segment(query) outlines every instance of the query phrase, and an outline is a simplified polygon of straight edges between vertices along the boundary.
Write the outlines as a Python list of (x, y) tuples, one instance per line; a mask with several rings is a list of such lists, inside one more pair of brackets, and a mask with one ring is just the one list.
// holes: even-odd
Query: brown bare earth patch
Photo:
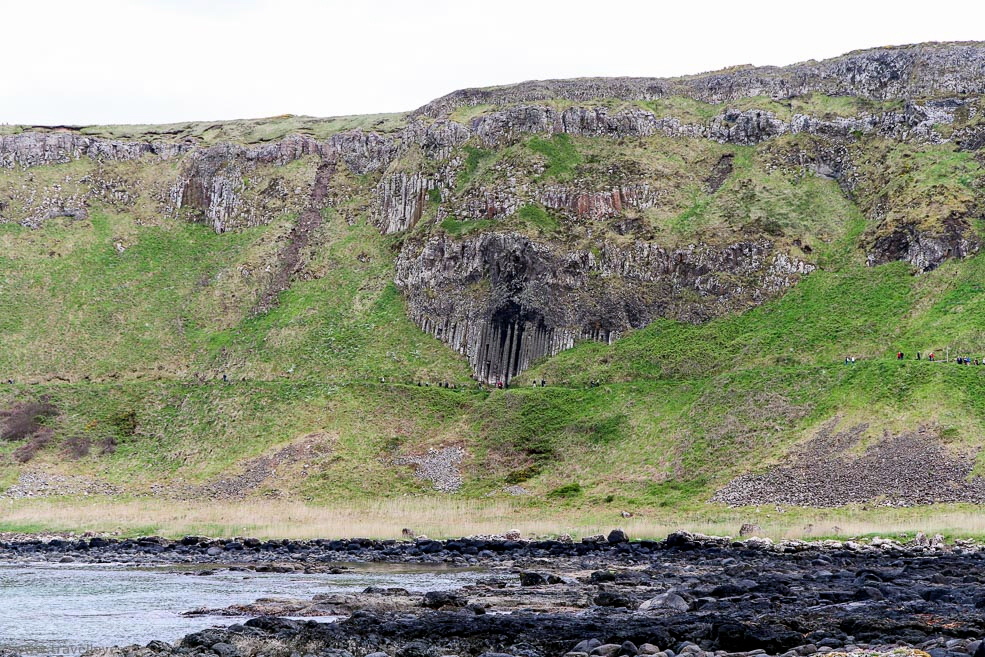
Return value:
[(926, 426), (898, 434), (885, 433), (882, 438), (859, 455), (852, 453), (869, 427), (863, 423), (844, 431), (836, 432), (837, 418), (822, 427), (811, 441), (792, 453), (787, 464), (775, 467), (762, 474), (744, 475), (735, 479), (716, 493), (713, 500), (735, 506), (775, 504), (809, 507), (828, 507), (875, 502), (889, 506), (909, 506), (937, 503), (985, 503), (985, 479), (972, 476), (976, 453), (952, 452), (945, 447), (939, 428)]
[(303, 255), (313, 236), (321, 225), (323, 220), (321, 212), (336, 165), (333, 160), (319, 165), (308, 206), (301, 215), (287, 237), (287, 241), (277, 257), (277, 268), (270, 283), (253, 310), (256, 315), (265, 313), (276, 305), (278, 296), (289, 287), (292, 279), (304, 266)]
[(331, 451), (331, 438), (328, 434), (317, 432), (308, 435), (274, 452), (256, 457), (245, 462), (239, 474), (213, 480), (202, 485), (162, 486), (157, 492), (166, 496), (179, 499), (233, 499), (242, 498), (256, 491), (276, 477), (279, 471), (297, 465), (303, 466), (315, 458), (321, 458)]
[[(125, 492), (140, 495), (147, 494), (162, 498), (184, 500), (225, 500), (242, 499), (277, 480), (278, 475), (284, 475), (288, 469), (304, 472), (313, 464), (330, 453), (333, 445), (333, 437), (323, 432), (315, 432), (304, 436), (286, 446), (243, 462), (238, 473), (211, 480), (202, 484), (188, 484), (180, 481), (154, 484), (149, 488), (127, 488)], [(98, 478), (88, 476), (61, 474), (40, 469), (21, 473), (17, 481), (1, 494), (8, 498), (25, 498), (111, 496), (124, 492), (122, 488)], [(30, 449), (37, 437), (49, 435), (50, 430), (44, 428), (18, 450)], [(17, 450), (13, 455), (20, 460)]]
[(0, 431), (0, 440), (7, 441), (16, 441), (30, 438), (44, 429), (44, 420), (58, 415), (58, 409), (46, 399), (42, 398), (38, 401), (25, 402), (16, 404), (6, 410), (0, 410), (0, 418), (4, 422)]

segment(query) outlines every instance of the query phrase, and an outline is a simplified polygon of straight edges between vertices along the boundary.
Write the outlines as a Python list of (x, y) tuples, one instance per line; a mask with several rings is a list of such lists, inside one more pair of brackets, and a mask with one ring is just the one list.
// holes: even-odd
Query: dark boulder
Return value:
[(446, 591), (430, 591), (425, 594), (422, 602), (423, 606), (432, 609), (440, 609), (450, 607), (454, 607), (458, 608), (463, 607), (467, 604), (467, 599), (462, 595)]
[(608, 544), (618, 544), (625, 543), (629, 541), (627, 534), (621, 529), (614, 529), (608, 534), (607, 538)]
[(635, 603), (630, 597), (625, 594), (607, 591), (602, 591), (593, 598), (593, 602), (597, 605), (603, 607), (621, 607), (630, 608), (635, 607)]

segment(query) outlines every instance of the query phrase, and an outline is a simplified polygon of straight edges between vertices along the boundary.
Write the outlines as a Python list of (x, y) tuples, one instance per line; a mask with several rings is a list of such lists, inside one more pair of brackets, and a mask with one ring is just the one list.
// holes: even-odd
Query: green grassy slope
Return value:
[[(306, 340), (280, 341), (242, 369), (252, 375), (230, 383), (165, 380), (4, 386), (1, 391), (5, 405), (46, 394), (62, 413), (50, 421), (60, 439), (33, 460), (61, 472), (94, 474), (141, 494), (160, 481), (202, 482), (241, 470), (243, 462), (309, 434), (324, 434), (329, 448), (308, 474), (267, 485), (311, 500), (334, 501), (427, 490), (408, 469), (390, 466), (386, 457), (456, 443), (469, 448), (463, 496), (480, 496), (517, 483), (535, 493), (535, 504), (653, 506), (700, 502), (731, 477), (775, 461), (831, 417), (870, 424), (870, 435), (936, 422), (959, 444), (979, 445), (985, 421), (985, 370), (923, 361), (895, 362), (895, 351), (956, 352), (982, 358), (983, 257), (975, 257), (915, 278), (901, 263), (869, 268), (853, 263), (813, 274), (783, 298), (746, 313), (697, 326), (662, 321), (608, 346), (585, 342), (521, 376), (511, 390), (484, 392), (413, 385), (417, 377), (434, 382), (443, 376), (464, 385), (465, 365), (403, 322), (399, 296), (385, 283), (358, 320), (340, 321), (329, 304), (297, 330)], [(194, 331), (180, 347), (206, 358), (229, 347), (263, 345), (270, 335), (289, 329), (296, 304), (314, 304), (303, 285), (274, 313), (196, 343)], [(94, 445), (89, 456), (72, 461), (58, 443), (81, 434)], [(289, 376), (272, 371), (281, 353), (295, 355), (296, 371)], [(133, 414), (136, 431), (120, 430), (120, 419)], [(109, 438), (117, 445), (115, 453), (102, 455), (100, 446)], [(119, 352), (140, 358), (139, 342)], [(357, 330), (375, 322), (386, 327), (377, 332)], [(546, 389), (527, 384), (543, 377), (551, 383)], [(842, 363), (848, 353), (860, 359), (853, 367)], [(15, 465), (7, 462), (5, 480), (12, 481)], [(8, 455), (18, 444), (3, 446)]]
[[(148, 222), (107, 206), (94, 208), (87, 219), (54, 218), (35, 230), (0, 222), (0, 381), (0, 411), (44, 398), (59, 411), (43, 420), (53, 436), (24, 464), (24, 440), (0, 441), (0, 487), (13, 484), (25, 469), (94, 477), (118, 487), (121, 496), (155, 494), (155, 485), (180, 489), (238, 475), (262, 456), (307, 439), (320, 447), (306, 464), (288, 464), (252, 493), (336, 503), (431, 491), (408, 466), (393, 466), (393, 458), (445, 446), (464, 446), (462, 498), (481, 499), (518, 484), (532, 493), (519, 504), (580, 508), (697, 508), (732, 477), (776, 463), (825, 422), (869, 423), (868, 436), (935, 424), (954, 446), (980, 446), (985, 424), (985, 368), (895, 360), (896, 351), (985, 356), (985, 255), (949, 263), (918, 277), (903, 263), (866, 267), (860, 243), (888, 228), (868, 218), (868, 208), (888, 198), (883, 215), (889, 224), (918, 216), (929, 222), (971, 212), (983, 175), (981, 163), (947, 145), (914, 148), (869, 140), (855, 161), (866, 175), (853, 203), (835, 183), (782, 164), (789, 153), (810, 147), (810, 138), (796, 135), (753, 148), (658, 138), (625, 144), (605, 140), (533, 138), (493, 153), (466, 146), (459, 190), (496, 182), (502, 160), (538, 165), (546, 183), (604, 175), (611, 162), (648, 168), (664, 196), (659, 207), (636, 213), (652, 239), (668, 244), (765, 234), (794, 251), (805, 244), (819, 268), (786, 294), (755, 309), (697, 326), (661, 320), (610, 345), (582, 343), (524, 373), (510, 390), (477, 390), (463, 359), (413, 326), (391, 278), (400, 237), (382, 237), (363, 215), (351, 225), (330, 211), (312, 241), (313, 257), (273, 310), (257, 317), (251, 311), (270, 277), (264, 266), (275, 256), (295, 217), (283, 214), (266, 225), (217, 235), (202, 225), (160, 217)], [(435, 222), (433, 203), (415, 231), (526, 230), (536, 237), (577, 241), (600, 226), (575, 225), (532, 204), (507, 220)], [(708, 190), (700, 174), (729, 153), (735, 166), (720, 189)], [(56, 180), (70, 164), (36, 170)], [(849, 110), (828, 102), (832, 113)]]

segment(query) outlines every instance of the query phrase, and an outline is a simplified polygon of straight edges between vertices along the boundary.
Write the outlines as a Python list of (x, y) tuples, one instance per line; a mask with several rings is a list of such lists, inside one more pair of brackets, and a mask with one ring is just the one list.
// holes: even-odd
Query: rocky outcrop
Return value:
[(611, 341), (628, 329), (643, 327), (658, 316), (698, 322), (759, 303), (783, 290), (814, 268), (811, 264), (790, 258), (767, 241), (742, 241), (721, 246), (695, 245), (673, 250), (642, 242), (624, 246), (602, 242), (592, 250), (571, 249), (514, 233), (487, 233), (461, 240), (439, 235), (422, 244), (408, 244), (398, 257), (396, 281), (408, 299), (411, 317), (424, 329), (468, 357), (477, 378), (491, 383), (508, 381), (539, 358), (555, 354), (581, 340)]
[(201, 214), (202, 219), (220, 233), (226, 229), (229, 218), (242, 212), (241, 193), (244, 185), (243, 178), (243, 157), (245, 149), (229, 144), (223, 144), (195, 154), (185, 165), (183, 173), (174, 186), (173, 198), (175, 210), (188, 209), (196, 211)]
[(935, 128), (955, 122), (955, 110), (965, 102), (957, 98), (920, 104), (908, 102), (902, 110), (846, 117), (823, 118), (796, 113), (786, 122), (770, 111), (725, 109), (706, 123), (687, 123), (673, 117), (663, 117), (642, 109), (628, 109), (611, 113), (605, 108), (574, 107), (559, 111), (551, 106), (533, 105), (520, 105), (492, 112), (472, 120), (470, 129), (486, 147), (494, 147), (515, 143), (527, 134), (568, 134), (588, 137), (641, 138), (657, 135), (679, 138), (702, 138), (724, 143), (754, 145), (782, 135), (803, 133), (841, 139), (863, 135), (877, 135), (893, 139), (940, 143), (946, 139)]
[(395, 158), (399, 151), (399, 145), (394, 138), (376, 133), (359, 131), (351, 131), (334, 135), (329, 138), (327, 145), (318, 146), (318, 153), (324, 159), (338, 158), (353, 172), (360, 175), (384, 170)]
[[(392, 138), (372, 133), (353, 131), (334, 135), (327, 142), (320, 142), (308, 137), (294, 135), (276, 142), (249, 147), (226, 143), (193, 151), (184, 159), (181, 172), (171, 188), (168, 211), (172, 212), (191, 211), (219, 232), (234, 228), (267, 223), (278, 214), (303, 212), (314, 185), (314, 171), (289, 184), (271, 168), (282, 167), (305, 158), (310, 158), (317, 169), (317, 163), (343, 163), (352, 172), (359, 175), (381, 171), (387, 167), (397, 155), (398, 145)], [(247, 190), (252, 185), (262, 185), (262, 189)]]
[(314, 168), (309, 179), (290, 181), (274, 171), (304, 158), (320, 161), (340, 161), (353, 173), (360, 175), (383, 171), (399, 153), (399, 142), (388, 136), (357, 131), (335, 134), (325, 142), (296, 134), (274, 142), (248, 146), (226, 143), (205, 147), (192, 143), (125, 141), (88, 137), (73, 131), (58, 132), (30, 132), (0, 136), (0, 168), (30, 168), (55, 164), (64, 164), (85, 158), (99, 164), (137, 161), (147, 157), (152, 162), (179, 158), (178, 172), (159, 194), (154, 190), (140, 190), (135, 180), (122, 180), (116, 173), (100, 168), (75, 178), (66, 173), (66, 180), (76, 185), (70, 193), (67, 185), (61, 184), (43, 191), (35, 187), (15, 199), (22, 215), (16, 219), (28, 226), (37, 227), (50, 217), (84, 215), (88, 204), (94, 201), (108, 202), (125, 209), (134, 205), (140, 192), (153, 194), (162, 214), (184, 213), (211, 226), (218, 232), (265, 223), (285, 212), (301, 212), (310, 193)]
[(376, 202), (376, 223), (383, 234), (390, 234), (406, 230), (415, 224), (420, 218), (427, 199), (427, 192), (438, 185), (435, 181), (429, 179), (418, 173), (397, 173), (384, 178), (377, 187), (374, 193)]
[(946, 221), (942, 231), (931, 231), (921, 230), (913, 224), (901, 225), (889, 234), (875, 238), (866, 260), (870, 266), (896, 261), (906, 261), (922, 272), (931, 271), (948, 259), (965, 257), (977, 253), (981, 247), (981, 241), (967, 220), (961, 217), (955, 217)]
[(474, 132), (464, 125), (450, 120), (438, 120), (433, 122), (416, 121), (411, 123), (403, 133), (404, 142), (418, 145), (426, 157), (435, 160), (447, 159), (452, 156), (453, 149), (469, 140)]
[(200, 220), (212, 226), (218, 232), (236, 228), (268, 223), (274, 216), (286, 211), (301, 212), (313, 181), (305, 180), (302, 189), (296, 185), (286, 186), (277, 175), (263, 177), (263, 189), (247, 198), (247, 189), (251, 184), (250, 177), (263, 166), (282, 167), (307, 156), (317, 159), (324, 158), (335, 152), (330, 146), (305, 137), (293, 136), (281, 141), (249, 147), (226, 143), (196, 150), (184, 159), (181, 171), (171, 188), (169, 212), (176, 213), (182, 211), (191, 212)]
[(657, 194), (645, 183), (620, 186), (606, 191), (590, 192), (563, 186), (555, 186), (545, 187), (537, 193), (536, 200), (547, 208), (564, 211), (583, 219), (595, 220), (620, 216), (626, 209), (633, 208), (642, 210), (654, 206), (658, 199)]
[(98, 161), (122, 161), (135, 160), (147, 155), (168, 159), (181, 155), (191, 149), (191, 145), (160, 141), (150, 142), (109, 140), (89, 137), (72, 132), (25, 132), (17, 135), (0, 135), (0, 168), (29, 167), (65, 163), (85, 157)]
[(641, 109), (628, 109), (610, 113), (607, 108), (573, 107), (561, 110), (545, 105), (518, 105), (489, 113), (471, 120), (470, 129), (484, 145), (490, 147), (516, 142), (525, 133), (562, 133), (582, 136), (635, 137), (646, 137), (658, 134), (697, 137), (703, 136), (703, 127), (695, 124), (686, 124), (674, 118), (657, 117), (654, 113)]
[(938, 95), (985, 94), (985, 44), (978, 42), (962, 43), (929, 43), (858, 51), (820, 62), (810, 61), (783, 67), (748, 67), (681, 78), (586, 78), (567, 80), (534, 81), (497, 87), (459, 90), (431, 102), (417, 110), (417, 114), (433, 117), (444, 116), (459, 107), (487, 104), (498, 105), (535, 102), (552, 99), (563, 99), (580, 102), (603, 98), (630, 100), (648, 100), (677, 95), (713, 103), (726, 103), (753, 96), (766, 96), (779, 99), (812, 93), (857, 96), (874, 99), (902, 99)]

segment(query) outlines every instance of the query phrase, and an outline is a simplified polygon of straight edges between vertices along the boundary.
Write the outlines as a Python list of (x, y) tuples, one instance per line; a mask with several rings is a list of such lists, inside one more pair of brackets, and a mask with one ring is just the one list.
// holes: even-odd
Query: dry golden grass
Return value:
[(4, 500), (0, 506), (0, 531), (117, 531), (124, 535), (153, 534), (165, 535), (254, 536), (264, 538), (333, 538), (350, 537), (399, 538), (404, 527), (434, 538), (502, 533), (515, 528), (525, 537), (554, 536), (565, 533), (577, 537), (605, 533), (618, 526), (635, 538), (661, 538), (679, 529), (716, 535), (736, 535), (743, 522), (759, 524), (765, 535), (775, 539), (868, 536), (902, 536), (921, 531), (955, 537), (985, 537), (985, 513), (970, 506), (928, 507), (905, 509), (792, 509), (780, 513), (715, 507), (682, 513), (661, 511), (625, 518), (610, 510), (531, 508), (518, 501), (466, 501), (414, 496), (344, 507), (323, 507), (278, 500), (249, 500), (219, 503), (177, 503), (147, 499), (127, 501), (27, 500)]

